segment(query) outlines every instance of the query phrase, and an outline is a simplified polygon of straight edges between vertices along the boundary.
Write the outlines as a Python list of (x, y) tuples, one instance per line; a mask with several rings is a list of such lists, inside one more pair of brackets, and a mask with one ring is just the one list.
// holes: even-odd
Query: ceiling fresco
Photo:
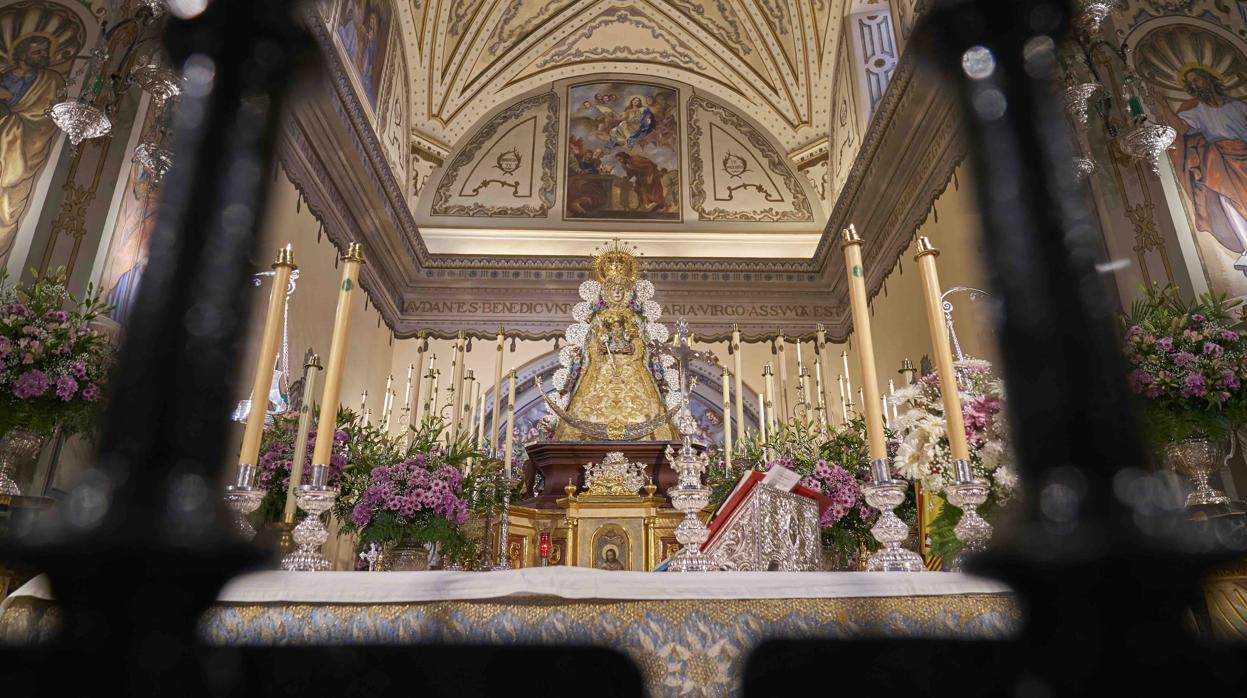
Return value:
[(655, 76), (683, 82), (715, 96), (763, 125), (787, 152), (826, 136), (829, 120), (827, 99), (834, 51), (844, 0), (515, 0), (412, 0), (397, 7), (409, 62), (412, 112), (417, 134), (450, 150), (485, 113), (541, 85), (572, 77), (612, 72)]

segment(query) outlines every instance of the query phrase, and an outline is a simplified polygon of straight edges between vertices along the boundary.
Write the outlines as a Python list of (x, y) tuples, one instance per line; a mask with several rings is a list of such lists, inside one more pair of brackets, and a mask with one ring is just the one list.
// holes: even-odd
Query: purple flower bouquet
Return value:
[(101, 406), (112, 356), (112, 348), (108, 337), (92, 325), (107, 310), (98, 290), (90, 287), (81, 299), (70, 296), (61, 272), (40, 278), (32, 287), (10, 283), (6, 275), (0, 272), (0, 436), (16, 429), (47, 435), (58, 429), (65, 433), (82, 433), (90, 430)]
[(1176, 287), (1170, 286), (1150, 288), (1145, 297), (1135, 303), (1124, 323), (1123, 349), (1129, 363), (1127, 379), (1131, 389), (1139, 397), (1148, 438), (1157, 447), (1186, 438), (1207, 438), (1220, 442), (1247, 417), (1247, 402), (1242, 385), (1247, 378), (1247, 347), (1242, 332), (1235, 328), (1241, 321), (1241, 310), (1222, 296), (1208, 294), (1189, 304), (1181, 298)]

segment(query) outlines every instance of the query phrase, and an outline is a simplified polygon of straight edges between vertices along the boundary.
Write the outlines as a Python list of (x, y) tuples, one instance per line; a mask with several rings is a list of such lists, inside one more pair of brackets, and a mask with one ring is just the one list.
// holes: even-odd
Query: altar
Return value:
[[(545, 567), (486, 573), (453, 572), (369, 573), (347, 572), (306, 573), (269, 571), (240, 576), (228, 584), (201, 620), (202, 639), (209, 644), (253, 646), (371, 644), (572, 644), (601, 646), (621, 651), (637, 663), (651, 696), (738, 695), (741, 674), (751, 649), (765, 639), (880, 636), (1005, 639), (1018, 629), (1022, 617), (1011, 591), (999, 582), (957, 574), (728, 572), (712, 574), (660, 574), (603, 571), (571, 567)], [(37, 577), (0, 604), (0, 642), (29, 644), (52, 636), (59, 616), (45, 577)]]

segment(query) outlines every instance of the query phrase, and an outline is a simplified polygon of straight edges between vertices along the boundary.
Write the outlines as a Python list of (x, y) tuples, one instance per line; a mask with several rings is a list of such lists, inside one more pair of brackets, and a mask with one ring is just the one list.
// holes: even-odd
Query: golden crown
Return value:
[(609, 280), (624, 279), (630, 282), (635, 282), (639, 277), (641, 270), (641, 263), (637, 249), (632, 246), (615, 239), (594, 251), (592, 266), (598, 282), (605, 283)]

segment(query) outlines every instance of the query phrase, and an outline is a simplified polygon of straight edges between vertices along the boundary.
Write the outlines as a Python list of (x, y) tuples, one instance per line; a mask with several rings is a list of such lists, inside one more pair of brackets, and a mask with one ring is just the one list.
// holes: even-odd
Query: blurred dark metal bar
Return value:
[(34, 662), (9, 665), (34, 677), (42, 690), (95, 688), (124, 695), (197, 694), (208, 691), (207, 670), (195, 648), (195, 623), (229, 577), (259, 559), (256, 551), (226, 538), (228, 528), (218, 522), (217, 470), (226, 460), (226, 416), (236, 391), (237, 358), (249, 313), (245, 295), (265, 203), (278, 118), (295, 68), (309, 58), (311, 44), (295, 21), (292, 0), (212, 0), (198, 16), (168, 19), (165, 38), (171, 58), (186, 80), (174, 127), (175, 165), (164, 181), (150, 258), (120, 356), (95, 468), (55, 512), (53, 521), (4, 555), (36, 563), (49, 574), (64, 623), (60, 639)]

